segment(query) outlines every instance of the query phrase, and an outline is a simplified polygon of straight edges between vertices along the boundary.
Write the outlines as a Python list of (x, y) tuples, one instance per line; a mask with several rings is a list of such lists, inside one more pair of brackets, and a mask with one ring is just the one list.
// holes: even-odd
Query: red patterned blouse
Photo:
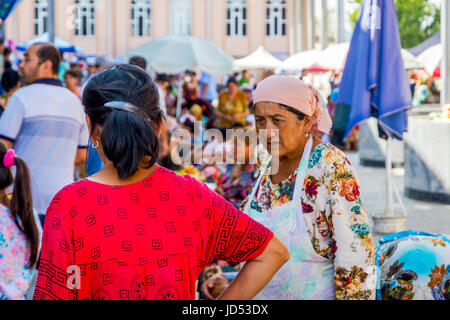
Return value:
[(47, 212), (44, 230), (40, 265), (34, 299), (114, 299), (151, 299), (155, 300), (174, 299), (195, 299), (195, 283), (199, 274), (208, 263), (218, 259), (236, 263), (253, 259), (260, 255), (273, 235), (271, 231), (253, 220), (212, 191), (204, 184), (188, 176), (181, 176), (158, 166), (155, 172), (141, 182), (124, 186), (109, 186), (87, 180), (81, 180), (62, 189), (54, 198)]

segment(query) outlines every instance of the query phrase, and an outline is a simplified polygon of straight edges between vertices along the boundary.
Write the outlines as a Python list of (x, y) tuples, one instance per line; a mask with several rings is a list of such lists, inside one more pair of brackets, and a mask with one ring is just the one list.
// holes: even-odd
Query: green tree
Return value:
[[(403, 48), (410, 48), (416, 46), (430, 37), (440, 29), (440, 8), (434, 4), (427, 0), (394, 0), (396, 6), (401, 43)], [(358, 18), (361, 6), (357, 7), (359, 8), (350, 14), (350, 19), (354, 26)], [(362, 0), (350, 0), (354, 3), (361, 5)]]

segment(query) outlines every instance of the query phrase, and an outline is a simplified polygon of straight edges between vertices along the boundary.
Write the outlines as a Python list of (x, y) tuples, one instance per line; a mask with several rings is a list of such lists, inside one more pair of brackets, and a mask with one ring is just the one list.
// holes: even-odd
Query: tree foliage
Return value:
[[(410, 48), (416, 46), (430, 37), (440, 29), (440, 8), (428, 0), (394, 0), (396, 6), (401, 43), (403, 48)], [(351, 13), (350, 18), (351, 22), (355, 25), (358, 17), (361, 6), (359, 6), (358, 9)], [(361, 4), (363, 0), (350, 0), (354, 3)]]

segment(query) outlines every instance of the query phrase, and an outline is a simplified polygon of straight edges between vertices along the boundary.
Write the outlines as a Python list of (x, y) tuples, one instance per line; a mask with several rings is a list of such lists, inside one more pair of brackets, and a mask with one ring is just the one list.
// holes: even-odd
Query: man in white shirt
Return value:
[(80, 101), (77, 96), (63, 86), (58, 77), (59, 64), (61, 59), (58, 51), (51, 43), (37, 43), (28, 48), (18, 69), (23, 82), (29, 85), (18, 90), (12, 95), (0, 120), (0, 140), (10, 148), (14, 148), (17, 155), (26, 162), (30, 170), (33, 199), (33, 205), (39, 214), (42, 224), (48, 206), (57, 192), (65, 186), (73, 182), (75, 166), (82, 164), (86, 159), (86, 149), (88, 145), (89, 133), (86, 124), (84, 110)]

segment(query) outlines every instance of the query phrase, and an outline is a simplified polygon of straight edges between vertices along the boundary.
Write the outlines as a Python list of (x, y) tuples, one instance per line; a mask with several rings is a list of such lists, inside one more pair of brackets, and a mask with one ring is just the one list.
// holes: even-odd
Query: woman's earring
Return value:
[(309, 133), (306, 133), (305, 136), (307, 139), (309, 137)]
[(97, 149), (99, 145), (99, 143), (96, 139), (95, 143), (92, 143), (92, 147), (95, 149)]

